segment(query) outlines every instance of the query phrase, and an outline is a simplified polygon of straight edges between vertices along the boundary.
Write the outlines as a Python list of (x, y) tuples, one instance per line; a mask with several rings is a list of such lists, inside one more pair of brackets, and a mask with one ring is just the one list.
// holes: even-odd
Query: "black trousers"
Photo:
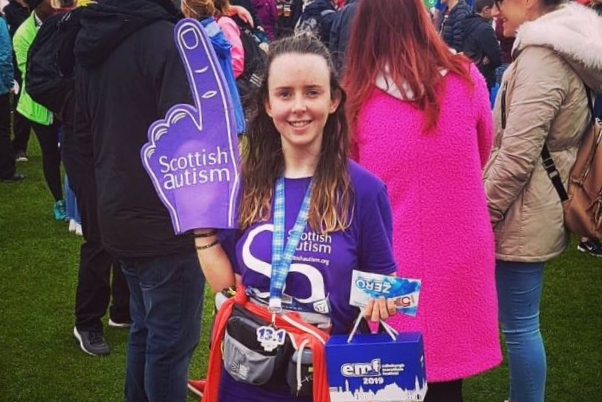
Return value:
[(424, 402), (463, 402), (462, 385), (463, 379), (445, 382), (436, 382), (428, 384), (428, 390)]
[(85, 242), (81, 245), (78, 281), (75, 302), (75, 324), (79, 331), (101, 331), (103, 327), (101, 320), (109, 308), (109, 315), (112, 320), (118, 322), (130, 322), (129, 303), (129, 290), (120, 263), (105, 250), (101, 242), (101, 236), (98, 223), (96, 186), (91, 153), (83, 152), (82, 148), (78, 146), (73, 134), (74, 126), (72, 120), (76, 118), (66, 107), (67, 118), (63, 125), (63, 163), (69, 179), (70, 186), (76, 197), (81, 217), (82, 230)]
[[(13, 139), (13, 149), (17, 152), (23, 152), (27, 153), (27, 144), (29, 141), (29, 137), (31, 133), (31, 125), (25, 116), (18, 112), (17, 111), (17, 106), (19, 103), (19, 95), (13, 95), (13, 99), (12, 110), (14, 111), (13, 118), (13, 134), (15, 135)], [(13, 53), (15, 80), (19, 83), (19, 87), (23, 88), (23, 80), (21, 77), (21, 72), (17, 67), (16, 58)]]
[(81, 217), (82, 230), (85, 240), (80, 249), (80, 256), (78, 280), (75, 303), (75, 325), (79, 330), (90, 331), (102, 331), (102, 325), (101, 320), (109, 307), (109, 316), (116, 322), (130, 322), (129, 305), (129, 292), (126, 281), (119, 262), (108, 253), (103, 247), (98, 224), (97, 211), (96, 185), (91, 164), (87, 165), (77, 163), (77, 158), (72, 158), (65, 152), (64, 163), (69, 179), (70, 186), (76, 197)]
[[(12, 144), (15, 152), (27, 152), (27, 147), (30, 136), (31, 129), (31, 125), (28, 119), (15, 110), (20, 97), (19, 95), (13, 95), (12, 100), (12, 109), (14, 110), (13, 119), (13, 130), (14, 136)], [(20, 71), (15, 64), (14, 73), (14, 78), (22, 89), (22, 79)]]
[(47, 126), (33, 122), (30, 122), (40, 145), (42, 157), (43, 172), (46, 183), (55, 201), (62, 200), (63, 196), (60, 173), (60, 169), (61, 159), (59, 147), (59, 124), (55, 121), (52, 125)]
[(10, 97), (9, 93), (0, 95), (0, 179), (6, 179), (11, 178), (15, 172), (15, 154), (10, 139)]
[(14, 135), (12, 143), (15, 152), (22, 152), (27, 153), (27, 148), (30, 136), (31, 129), (31, 125), (28, 119), (15, 110), (13, 116), (13, 131)]

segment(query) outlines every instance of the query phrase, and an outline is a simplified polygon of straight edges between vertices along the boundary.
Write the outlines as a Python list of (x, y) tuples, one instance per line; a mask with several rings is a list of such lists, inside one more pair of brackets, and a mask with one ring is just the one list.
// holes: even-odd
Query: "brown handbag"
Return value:
[[(588, 105), (591, 115), (591, 119), (582, 137), (575, 162), (571, 169), (568, 184), (568, 193), (563, 184), (562, 180), (545, 142), (541, 152), (544, 167), (554, 186), (562, 202), (564, 219), (564, 223), (568, 230), (578, 236), (600, 241), (602, 237), (602, 122), (595, 118), (592, 98), (589, 88), (584, 84), (588, 101)], [(505, 96), (506, 86), (504, 86), (501, 99), (502, 127), (505, 130), (506, 120), (506, 103)]]
[(579, 236), (600, 241), (602, 236), (602, 122), (595, 118), (591, 94), (586, 85), (589, 108), (592, 118), (582, 138), (575, 162), (571, 169), (568, 184), (568, 191), (566, 191), (545, 143), (541, 153), (546, 171), (559, 195), (562, 202), (564, 213), (564, 222), (569, 231)]

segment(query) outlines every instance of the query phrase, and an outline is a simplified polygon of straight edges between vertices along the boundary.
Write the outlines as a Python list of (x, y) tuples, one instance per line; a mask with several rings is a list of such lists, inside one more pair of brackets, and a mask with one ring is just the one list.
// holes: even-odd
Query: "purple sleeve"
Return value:
[(359, 264), (358, 269), (363, 271), (384, 274), (391, 274), (396, 272), (396, 266), (393, 254), (392, 245), (392, 213), (389, 198), (385, 187), (383, 187), (370, 204), (361, 206), (360, 213), (360, 225)]

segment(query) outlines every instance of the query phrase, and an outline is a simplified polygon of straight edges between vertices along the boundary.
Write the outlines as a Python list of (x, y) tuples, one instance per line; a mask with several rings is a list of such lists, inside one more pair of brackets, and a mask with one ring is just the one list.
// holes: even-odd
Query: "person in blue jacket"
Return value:
[(7, 25), (5, 19), (0, 17), (0, 181), (5, 182), (13, 182), (23, 180), (25, 176), (15, 171), (15, 154), (10, 139), (10, 94), (12, 90), (14, 82), (13, 73), (13, 64), (11, 42)]

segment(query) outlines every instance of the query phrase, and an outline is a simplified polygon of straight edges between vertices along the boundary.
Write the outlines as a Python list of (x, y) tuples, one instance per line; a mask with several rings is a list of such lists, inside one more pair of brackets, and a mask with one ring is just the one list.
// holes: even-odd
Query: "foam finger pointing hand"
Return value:
[[(226, 120), (228, 111), (227, 92), (227, 85), (215, 56), (211, 41), (200, 22), (190, 19), (184, 19), (176, 25), (176, 44), (180, 53), (187, 74), (192, 95), (198, 114), (199, 129), (203, 130), (203, 115), (207, 121), (207, 113), (211, 114), (211, 120)], [(214, 57), (207, 56), (214, 55)]]

